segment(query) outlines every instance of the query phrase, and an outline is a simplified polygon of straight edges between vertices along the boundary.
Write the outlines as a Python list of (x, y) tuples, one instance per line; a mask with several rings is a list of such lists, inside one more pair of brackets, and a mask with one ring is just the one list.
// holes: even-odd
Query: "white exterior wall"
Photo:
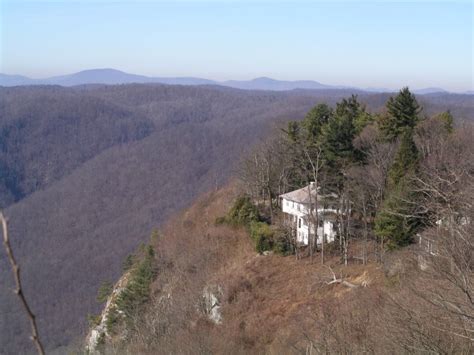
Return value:
[(326, 238), (325, 240), (329, 243), (334, 241), (335, 240), (336, 232), (334, 229), (334, 223), (330, 221), (324, 221), (323, 223), (323, 227), (318, 227), (318, 237), (317, 244), (321, 244), (323, 234), (324, 236), (325, 234)]
[[(309, 227), (302, 218), (309, 214), (308, 206), (282, 198), (282, 211), (287, 214), (290, 215), (291, 223), (296, 226), (296, 234), (297, 242), (308, 245)], [(326, 234), (326, 241), (330, 242), (334, 241), (336, 233), (333, 226), (335, 225), (330, 221), (323, 221), (323, 226), (317, 228), (317, 244), (321, 244), (322, 236)], [(328, 209), (318, 208), (318, 212), (328, 211), (335, 212), (333, 209)], [(311, 232), (314, 233), (314, 226), (311, 227)]]
[(302, 204), (295, 202), (287, 200), (283, 198), (282, 201), (282, 211), (285, 213), (295, 216), (302, 217), (308, 213), (306, 206)]

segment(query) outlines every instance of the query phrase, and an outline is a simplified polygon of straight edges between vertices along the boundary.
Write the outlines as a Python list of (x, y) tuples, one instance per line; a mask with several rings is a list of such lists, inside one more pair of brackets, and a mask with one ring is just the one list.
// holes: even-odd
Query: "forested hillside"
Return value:
[[(122, 260), (142, 241), (146, 240), (151, 230), (202, 193), (213, 189), (225, 183), (238, 165), (243, 153), (271, 132), (272, 125), (303, 118), (307, 111), (317, 103), (327, 102), (329, 106), (350, 95), (350, 91), (301, 91), (277, 93), (243, 91), (221, 88), (153, 85), (105, 85), (68, 88), (54, 87), (30, 87), (0, 88), (0, 203), (10, 221), (12, 242), (22, 268), (26, 293), (37, 316), (42, 337), (50, 350), (69, 344), (83, 335), (86, 329), (86, 314), (99, 311), (94, 296), (101, 282), (116, 280), (120, 274)], [(11, 292), (1, 292), (0, 297), (0, 342), (4, 353), (29, 351), (32, 345), (26, 341), (26, 320)], [(450, 110), (457, 122), (473, 117), (474, 105), (468, 95), (427, 95), (420, 102), (424, 108), (423, 114), (432, 114)], [(359, 93), (358, 100), (367, 105), (367, 111), (383, 111), (388, 95)], [(11, 288), (12, 282), (3, 257), (1, 261), (2, 289)]]
[[(122, 259), (147, 237), (151, 229), (201, 193), (223, 183), (229, 175), (242, 150), (256, 142), (268, 124), (280, 118), (299, 117), (315, 101), (312, 97), (294, 98), (263, 93), (255, 95), (229, 90), (224, 91), (200, 88), (133, 85), (112, 87), (90, 87), (67, 89), (56, 87), (2, 89), (2, 170), (2, 206), (9, 205), (5, 212), (10, 221), (13, 246), (21, 263), (26, 292), (30, 298), (48, 348), (70, 343), (84, 332), (87, 324), (86, 315), (97, 310), (94, 299), (97, 286), (105, 280), (113, 280), (118, 276)], [(12, 293), (1, 292), (1, 341), (7, 353), (30, 348), (24, 326), (26, 322)], [(12, 282), (2, 257), (2, 284), (11, 288)], [(24, 197), (16, 203), (10, 204), (16, 199)]]
[[(473, 352), (474, 219), (472, 204), (474, 200), (474, 124), (467, 121), (456, 126), (450, 111), (425, 116), (416, 98), (406, 87), (387, 100), (385, 112), (370, 113), (355, 94), (338, 102), (334, 108), (324, 103), (315, 105), (301, 121), (289, 121), (286, 127), (269, 135), (242, 161), (236, 174), (239, 182), (203, 197), (189, 209), (172, 219), (161, 232), (153, 232), (148, 244), (127, 260), (127, 273), (120, 290), (116, 289), (111, 308), (98, 319), (103, 328), (95, 328), (96, 342), (88, 341), (89, 349), (107, 353), (262, 353), (450, 353), (468, 354)], [(308, 213), (296, 214), (298, 221), (288, 218), (294, 214), (284, 208), (289, 202), (285, 193), (304, 187), (316, 200), (308, 202)], [(306, 242), (297, 238), (296, 232), (302, 222), (317, 226), (328, 218), (335, 223), (336, 239), (330, 243), (326, 234), (311, 232)]]

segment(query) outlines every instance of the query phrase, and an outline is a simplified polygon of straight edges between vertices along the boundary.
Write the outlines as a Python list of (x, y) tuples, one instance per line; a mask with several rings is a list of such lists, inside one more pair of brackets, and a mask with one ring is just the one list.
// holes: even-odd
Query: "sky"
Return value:
[(244, 80), (264, 76), (282, 80), (315, 80), (326, 84), (397, 89), (408, 84), (411, 88), (440, 87), (453, 91), (473, 90), (473, 36), (473, 1), (304, 1), (216, 1), (183, 0), (171, 2), (155, 0), (134, 1), (88, 0), (76, 1), (54, 0), (44, 1), (0, 0), (0, 72), (39, 78), (70, 73), (93, 68), (113, 68), (136, 74), (155, 76), (191, 76), (217, 80)]

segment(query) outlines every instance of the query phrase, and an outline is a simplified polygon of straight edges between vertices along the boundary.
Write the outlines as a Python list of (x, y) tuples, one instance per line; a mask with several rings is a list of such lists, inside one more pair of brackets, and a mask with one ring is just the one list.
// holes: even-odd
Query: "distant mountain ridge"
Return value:
[(160, 83), (174, 85), (216, 85), (214, 81), (205, 79), (188, 77), (171, 78), (151, 77), (127, 73), (122, 71), (107, 68), (105, 69), (90, 69), (67, 75), (53, 77), (42, 79), (32, 79), (24, 76), (16, 75), (0, 74), (0, 86), (13, 86), (36, 85), (49, 85), (72, 86), (91, 84), (106, 84), (111, 85), (137, 83)]
[(246, 81), (230, 80), (218, 83), (217, 84), (231, 87), (239, 89), (250, 90), (264, 90), (285, 91), (297, 89), (344, 89), (349, 87), (338, 86), (334, 86), (322, 84), (316, 81), (305, 80), (295, 81), (283, 81), (270, 78), (266, 77), (261, 77)]
[[(392, 92), (393, 90), (382, 88), (358, 88), (349, 86), (333, 85), (323, 84), (317, 81), (309, 80), (300, 80), (292, 81), (278, 80), (266, 77), (261, 77), (250, 80), (238, 80), (216, 81), (202, 78), (190, 77), (152, 77), (141, 75), (127, 73), (119, 70), (108, 68), (102, 69), (90, 69), (67, 75), (55, 76), (43, 79), (34, 79), (19, 75), (0, 74), (0, 86), (10, 87), (14, 86), (37, 85), (49, 85), (72, 86), (92, 84), (105, 84), (109, 85), (139, 83), (150, 83), (173, 85), (216, 85), (246, 90), (288, 91), (297, 89), (314, 90), (343, 89), (348, 89), (371, 92)], [(437, 93), (446, 93), (447, 91), (441, 88), (423, 88), (425, 89), (413, 90), (413, 92), (420, 95)], [(464, 94), (472, 94), (472, 91), (468, 91)]]

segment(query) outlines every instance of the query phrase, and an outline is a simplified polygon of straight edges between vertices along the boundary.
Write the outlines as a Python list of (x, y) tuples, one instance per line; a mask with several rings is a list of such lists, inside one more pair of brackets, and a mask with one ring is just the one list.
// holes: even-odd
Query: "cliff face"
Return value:
[(153, 234), (151, 241), (154, 251), (154, 260), (155, 280), (149, 287), (150, 299), (126, 315), (110, 329), (107, 325), (110, 314), (118, 309), (117, 304), (123, 290), (128, 287), (133, 277), (129, 272), (124, 274), (116, 284), (102, 311), (99, 323), (90, 330), (86, 340), (86, 349), (93, 353), (105, 348), (119, 349), (128, 348), (132, 351), (141, 353), (151, 351), (156, 348), (173, 350), (193, 348), (196, 343), (194, 336), (202, 337), (202, 331), (218, 327), (225, 321), (222, 311), (225, 297), (224, 280), (227, 271), (252, 259), (256, 254), (253, 249), (253, 245), (245, 231), (223, 226), (215, 226), (215, 219), (226, 213), (237, 194), (235, 186), (209, 194), (199, 200), (189, 209), (172, 219), (162, 231)]
[(98, 324), (92, 326), (86, 338), (86, 343), (85, 348), (88, 354), (100, 354), (99, 347), (104, 343), (110, 340), (111, 335), (108, 330), (107, 324), (116, 305), (117, 298), (120, 296), (128, 282), (129, 278), (129, 273), (127, 272), (117, 281), (112, 290), (99, 317)]

